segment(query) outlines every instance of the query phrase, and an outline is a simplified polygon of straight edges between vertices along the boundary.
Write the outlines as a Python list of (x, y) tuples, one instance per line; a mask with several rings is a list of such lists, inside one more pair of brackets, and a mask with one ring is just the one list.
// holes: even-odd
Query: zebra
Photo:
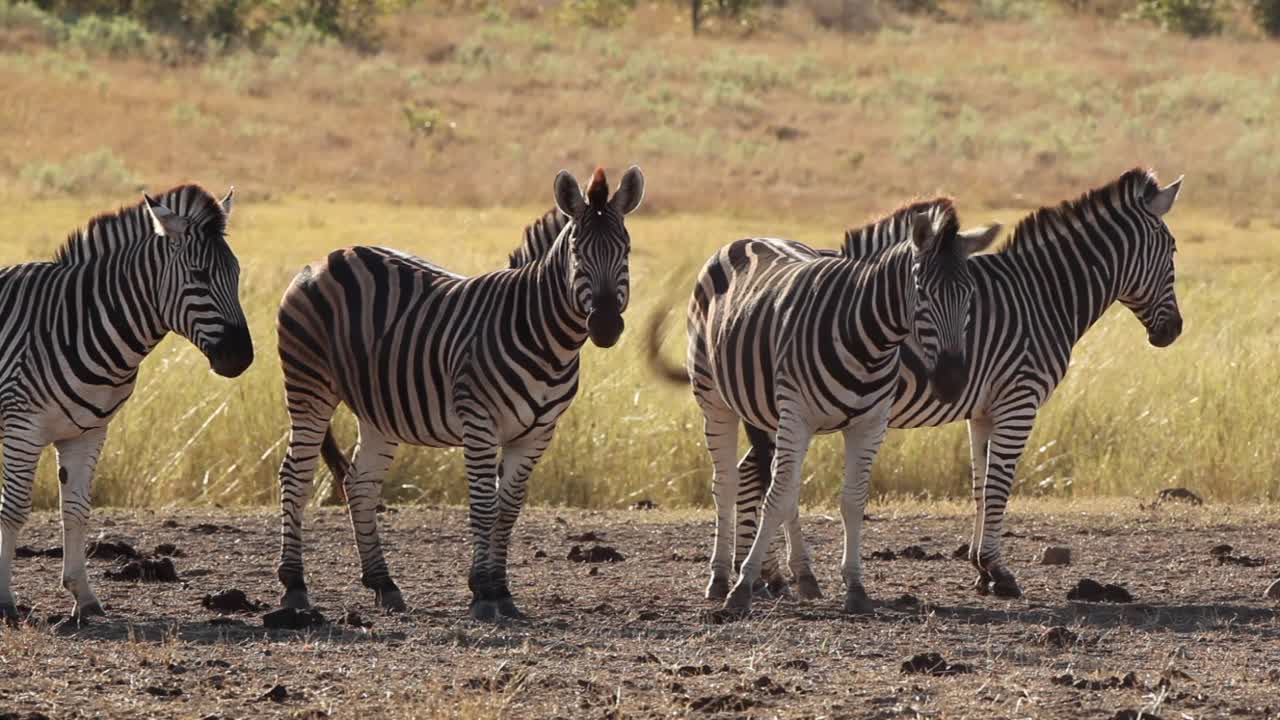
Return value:
[[(1039, 411), (1066, 374), (1075, 342), (1117, 301), (1132, 311), (1146, 329), (1150, 345), (1166, 348), (1180, 336), (1183, 325), (1174, 286), (1175, 239), (1163, 219), (1179, 195), (1182, 177), (1162, 188), (1153, 171), (1134, 169), (1072, 201), (1034, 211), (1016, 225), (1010, 241), (997, 252), (971, 259), (969, 266), (976, 284), (966, 350), (971, 362), (962, 392), (950, 399), (928, 390), (921, 349), (910, 344), (904, 347), (889, 428), (918, 428), (968, 420), (971, 443), (972, 494), (977, 510), (967, 557), (979, 573), (974, 587), (979, 594), (1016, 598), (1023, 594), (1013, 574), (1001, 563), (1000, 546), (1002, 526), (1015, 470)], [(737, 554), (747, 553), (765, 486), (753, 463), (743, 473), (737, 507), (739, 520)], [(786, 527), (791, 573), (811, 584), (812, 573), (797, 518), (790, 518)], [(849, 232), (840, 255), (851, 258), (875, 256), (886, 244)], [(766, 437), (752, 447), (766, 465), (772, 454)], [(772, 559), (766, 562), (772, 587), (784, 584)]]
[(74, 597), (74, 618), (105, 614), (90, 586), (85, 565), (85, 540), (93, 476), (110, 421), (133, 392), (141, 360), (170, 332), (177, 332), (205, 354), (214, 373), (229, 378), (241, 375), (253, 362), (253, 344), (238, 297), (239, 264), (226, 240), (226, 225), (232, 206), (233, 189), (220, 201), (197, 185), (182, 185), (153, 198), (145, 194), (139, 204), (93, 218), (86, 227), (73, 232), (51, 262), (33, 262), (0, 268), (0, 430), (3, 435), (4, 486), (0, 507), (0, 617), (15, 619), (16, 603), (10, 586), (12, 565), (21, 529), (30, 515), (36, 466), (43, 448), (52, 443), (57, 450), (63, 529), (63, 586)]
[[(688, 380), (704, 417), (706, 443), (714, 465), (713, 495), (718, 515), (707, 598), (723, 601), (722, 620), (747, 614), (767, 546), (783, 517), (795, 513), (799, 488), (799, 471), (812, 435), (841, 431), (845, 440), (846, 470), (841, 502), (846, 536), (842, 572), (846, 585), (845, 612), (864, 613), (871, 607), (861, 579), (860, 536), (870, 466), (884, 435), (896, 377), (898, 347), (912, 333), (919, 337), (926, 366), (938, 394), (957, 396), (966, 373), (963, 332), (972, 284), (965, 259), (992, 241), (999, 226), (962, 232), (951, 200), (942, 198), (910, 205), (862, 230), (897, 245), (871, 261), (826, 256), (798, 242), (758, 238), (739, 240), (717, 250), (700, 272), (687, 311), (687, 374), (662, 364), (658, 354), (661, 322), (650, 324), (649, 360), (668, 381)], [(737, 493), (737, 422), (742, 421), (754, 436), (776, 433), (777, 448), (772, 467), (773, 480), (752, 549), (742, 563), (737, 584), (729, 591), (733, 500)]]
[[(554, 203), (567, 222), (545, 217), (525, 232), (525, 244), (511, 257), (510, 268), (466, 278), (394, 249), (355, 246), (331, 252), (323, 262), (303, 269), (284, 294), (278, 317), (279, 348), (290, 420), (290, 440), (281, 468), (282, 543), (277, 575), (284, 588), (283, 607), (309, 608), (303, 565), (302, 520), (319, 454), (344, 484), (365, 587), (374, 591), (375, 602), (386, 611), (403, 611), (407, 605), (384, 560), (375, 513), (383, 479), (399, 444), (463, 448), (469, 489), (472, 560), (469, 576), (471, 616), (479, 620), (521, 616), (508, 585), (507, 558), (512, 529), (526, 497), (526, 482), (578, 388), (580, 350), (589, 337), (597, 347), (612, 347), (621, 336), (630, 295), (628, 260), (631, 242), (623, 218), (637, 209), (645, 192), (641, 169), (632, 166), (611, 196), (603, 168), (595, 171), (584, 195), (573, 175), (564, 170), (554, 179)], [(350, 463), (336, 445), (329, 423), (338, 403), (345, 403), (358, 418), (359, 443)], [(562, 225), (553, 242), (545, 242), (556, 225)]]

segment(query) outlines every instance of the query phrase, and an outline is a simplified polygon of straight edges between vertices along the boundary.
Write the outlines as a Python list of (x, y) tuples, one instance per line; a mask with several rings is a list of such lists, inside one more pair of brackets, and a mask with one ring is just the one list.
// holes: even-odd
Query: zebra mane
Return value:
[[(104, 255), (120, 247), (149, 238), (154, 236), (153, 224), (143, 202), (139, 201), (136, 205), (121, 208), (115, 212), (103, 213), (91, 219), (85, 227), (76, 229), (56, 252), (54, 262), (64, 265), (76, 265)], [(196, 235), (202, 237), (225, 237), (226, 215), (218, 199), (198, 185), (189, 184), (173, 188), (154, 198), (177, 214), (187, 218), (194, 227), (198, 228)]]
[(1054, 237), (1058, 233), (1042, 232), (1047, 227), (1060, 227), (1091, 214), (1097, 206), (1109, 203), (1123, 209), (1135, 207), (1160, 187), (1154, 172), (1136, 168), (1124, 173), (1116, 180), (1086, 192), (1076, 199), (1063, 202), (1055, 206), (1047, 206), (1036, 210), (1025, 217), (1014, 227), (1009, 240), (998, 252), (1004, 254), (1014, 253), (1049, 242), (1046, 238)]
[(532, 265), (546, 256), (563, 230), (572, 220), (555, 208), (553, 208), (525, 228), (521, 246), (509, 255), (509, 269), (516, 269)]
[(955, 210), (953, 200), (947, 197), (940, 197), (935, 199), (912, 202), (882, 218), (857, 229), (847, 230), (839, 255), (845, 258), (858, 260), (867, 258), (907, 238), (905, 231), (912, 217), (918, 213), (925, 213), (933, 220), (943, 236), (953, 235), (959, 231), (959, 220)]

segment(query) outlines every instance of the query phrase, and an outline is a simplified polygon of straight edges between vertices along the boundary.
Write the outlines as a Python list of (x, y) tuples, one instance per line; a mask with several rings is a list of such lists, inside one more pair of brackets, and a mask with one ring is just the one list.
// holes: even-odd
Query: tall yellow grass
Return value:
[[(1078, 347), (1070, 374), (1043, 412), (1017, 477), (1021, 494), (1149, 496), (1157, 488), (1182, 484), (1221, 500), (1268, 500), (1280, 497), (1280, 431), (1270, 399), (1280, 368), (1276, 311), (1280, 304), (1280, 229), (1268, 226), (1240, 229), (1186, 208), (1176, 208), (1170, 222), (1179, 239), (1179, 291), (1187, 326), (1183, 338), (1166, 350), (1150, 348), (1137, 321), (1121, 307), (1114, 308)], [(383, 244), (405, 249), (467, 274), (502, 266), (523, 225), (545, 209), (446, 210), (374, 204), (285, 200), (237, 203), (229, 237), (242, 262), (242, 296), (258, 351), (256, 365), (235, 381), (215, 377), (194, 347), (172, 335), (145, 362), (135, 396), (112, 424), (94, 495), (99, 504), (150, 506), (178, 503), (253, 505), (274, 503), (286, 429), (279, 364), (274, 350), (274, 310), (284, 288), (300, 266), (343, 244)], [(633, 219), (633, 302), (623, 340), (611, 350), (585, 349), (582, 391), (564, 419), (530, 486), (532, 502), (616, 508), (646, 497), (670, 508), (707, 505), (709, 472), (696, 409), (688, 389), (661, 386), (642, 363), (642, 328), (652, 312), (668, 306), (682, 312), (695, 268), (717, 245), (748, 234), (772, 234), (833, 248), (843, 228), (864, 219), (786, 221), (710, 215), (653, 216), (641, 210)], [(968, 486), (968, 452), (963, 424), (945, 428), (891, 433), (873, 473), (876, 493), (964, 497)], [(107, 206), (98, 201), (65, 200), (0, 206), (0, 263), (50, 257), (67, 230)], [(459, 452), (405, 447), (391, 471), (384, 492), (391, 501), (465, 502), (466, 490)], [(804, 503), (833, 502), (841, 475), (840, 444), (828, 438), (816, 442), (805, 468)], [(47, 508), (58, 502), (51, 456), (42, 464), (36, 503)], [(965, 209), (962, 216), (970, 225), (998, 219), (1011, 224), (1023, 211)], [(344, 446), (355, 442), (353, 423), (343, 410), (336, 429)], [(674, 327), (665, 352), (680, 359), (685, 342)]]

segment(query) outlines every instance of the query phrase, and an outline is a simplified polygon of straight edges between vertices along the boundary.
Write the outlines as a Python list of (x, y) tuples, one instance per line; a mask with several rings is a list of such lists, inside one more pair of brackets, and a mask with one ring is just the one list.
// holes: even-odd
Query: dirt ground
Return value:
[[(311, 598), (331, 624), (300, 631), (263, 629), (262, 611), (222, 616), (202, 606), (204, 595), (238, 587), (253, 601), (275, 605), (279, 589), (273, 573), (279, 530), (274, 513), (98, 511), (93, 519), (103, 539), (125, 541), (147, 556), (161, 543), (173, 543), (178, 582), (142, 583), (107, 579), (116, 563), (91, 559), (90, 577), (110, 616), (79, 627), (64, 618), (71, 600), (59, 587), (60, 559), (40, 556), (19, 559), (14, 574), (19, 603), (32, 607), (27, 624), (0, 632), (0, 718), (142, 717), (237, 718), (262, 717), (842, 717), (1125, 718), (1144, 710), (1162, 718), (1280, 718), (1280, 606), (1261, 595), (1277, 574), (1279, 511), (1265, 508), (1157, 506), (1122, 502), (1013, 508), (1005, 552), (1026, 594), (1016, 602), (975, 595), (969, 565), (952, 557), (971, 522), (964, 506), (920, 504), (872, 507), (865, 543), (868, 590), (878, 605), (873, 617), (843, 617), (838, 570), (840, 523), (831, 513), (805, 513), (825, 599), (758, 601), (751, 619), (731, 625), (707, 625), (703, 598), (711, 513), (528, 511), (517, 528), (511, 571), (513, 592), (529, 620), (482, 625), (467, 618), (465, 511), (457, 508), (404, 508), (381, 515), (390, 563), (412, 609), (399, 617), (380, 614), (360, 584), (346, 516), (332, 510), (311, 512), (307, 539)], [(1065, 596), (1084, 577), (1122, 585), (1135, 596), (1132, 604), (1074, 603)], [(21, 541), (37, 552), (61, 544), (56, 514), (37, 514)], [(931, 651), (960, 671), (950, 674), (905, 673), (904, 660)], [(616, 547), (624, 561), (595, 564), (568, 560), (572, 547)], [(1036, 554), (1049, 543), (1070, 546), (1075, 559), (1069, 566), (1037, 565)], [(914, 545), (942, 559), (874, 559), (872, 552)], [(338, 624), (351, 610), (373, 626)], [(1223, 542), (1234, 546), (1225, 562), (1210, 553)], [(600, 541), (568, 539), (591, 531)]]

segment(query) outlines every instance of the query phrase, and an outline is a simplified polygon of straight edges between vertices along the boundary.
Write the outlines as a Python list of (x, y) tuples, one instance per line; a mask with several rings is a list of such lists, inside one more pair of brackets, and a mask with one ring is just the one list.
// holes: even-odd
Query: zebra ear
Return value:
[(1179, 176), (1179, 178), (1167, 186), (1158, 190), (1145, 200), (1150, 211), (1157, 216), (1163, 216), (1169, 212), (1174, 204), (1178, 196), (1183, 176)]
[(618, 212), (623, 215), (629, 214), (636, 210), (640, 205), (644, 195), (645, 184), (644, 177), (638, 166), (633, 165), (625, 173), (618, 187), (610, 201), (611, 206)]
[(911, 219), (911, 240), (915, 253), (920, 254), (929, 251), (937, 240), (937, 233), (929, 214), (924, 212), (915, 212)]
[(228, 192), (219, 202), (219, 203), (222, 208), (225, 215), (229, 216), (232, 209), (232, 203), (234, 191), (234, 186), (230, 186)]
[(144, 193), (144, 204), (152, 221), (153, 228), (156, 235), (161, 237), (180, 236), (185, 232), (188, 226), (187, 219), (178, 215), (161, 203)]
[(957, 232), (957, 239), (961, 253), (966, 257), (984, 250), (992, 244), (1002, 228), (1001, 223), (993, 223), (987, 226), (975, 228), (970, 230)]
[(577, 217), (585, 207), (585, 202), (579, 185), (573, 175), (566, 170), (561, 170), (556, 177), (554, 184), (554, 196), (557, 207), (563, 214), (571, 218)]

